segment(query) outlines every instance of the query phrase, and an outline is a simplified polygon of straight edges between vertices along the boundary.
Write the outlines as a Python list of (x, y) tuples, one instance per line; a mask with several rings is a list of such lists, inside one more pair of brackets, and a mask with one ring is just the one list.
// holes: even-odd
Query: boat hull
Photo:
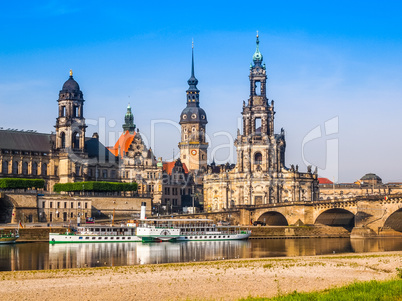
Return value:
[(16, 239), (19, 237), (11, 237), (9, 238), (0, 238), (0, 244), (11, 244), (16, 242)]
[(49, 244), (66, 243), (109, 243), (138, 242), (142, 242), (141, 238), (134, 235), (129, 236), (121, 235), (123, 236), (107, 235), (89, 235), (69, 234), (49, 233)]

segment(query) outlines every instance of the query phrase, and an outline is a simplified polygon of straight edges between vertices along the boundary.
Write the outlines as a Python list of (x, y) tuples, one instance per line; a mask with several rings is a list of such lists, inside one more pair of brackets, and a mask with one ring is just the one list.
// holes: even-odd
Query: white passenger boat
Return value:
[(116, 226), (94, 225), (90, 226), (78, 227), (76, 231), (66, 231), (66, 233), (49, 233), (49, 243), (53, 244), (58, 243), (95, 243), (118, 242), (139, 242), (143, 240), (135, 235), (136, 228), (127, 226)]
[(0, 229), (0, 244), (6, 244), (15, 243), (15, 242), (19, 237), (19, 235), (18, 230), (11, 229)]
[(251, 234), (251, 230), (243, 230), (237, 226), (225, 226), (219, 227), (214, 224), (212, 220), (208, 219), (143, 219), (137, 228), (137, 237), (141, 238), (143, 242), (162, 241), (202, 241), (225, 240), (238, 240), (247, 239)]

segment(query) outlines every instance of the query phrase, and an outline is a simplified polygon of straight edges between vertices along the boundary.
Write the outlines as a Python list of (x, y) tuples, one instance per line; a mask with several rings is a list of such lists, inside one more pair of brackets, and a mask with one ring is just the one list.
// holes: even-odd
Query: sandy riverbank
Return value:
[(385, 252), (387, 253), (354, 254), (327, 256), (259, 259), (255, 260), (237, 260), (195, 263), (148, 265), (124, 267), (94, 268), (63, 270), (0, 272), (0, 300), (159, 300), (179, 300), (183, 299), (198, 300), (236, 300), (241, 297), (254, 296), (268, 297), (295, 291), (311, 291), (349, 284), (355, 281), (382, 280), (390, 279), (396, 276), (396, 268), (402, 268), (402, 252)]

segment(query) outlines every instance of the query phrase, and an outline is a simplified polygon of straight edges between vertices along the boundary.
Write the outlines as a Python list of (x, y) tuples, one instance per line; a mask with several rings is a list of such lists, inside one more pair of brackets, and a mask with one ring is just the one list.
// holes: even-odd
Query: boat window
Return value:
[(123, 241), (125, 238), (126, 237), (122, 237)]
[[(114, 239), (114, 237), (109, 238), (112, 240)], [(117, 237), (115, 238), (117, 239), (119, 238)]]
[(107, 237), (104, 238), (105, 240), (109, 238)]
[(87, 240), (90, 238), (88, 237), (84, 238)]
[(83, 239), (83, 237), (79, 237), (79, 239)]
[(105, 232), (105, 228), (101, 228), (101, 232)]
[(131, 239), (131, 237), (127, 237), (127, 239)]
[(98, 237), (99, 240), (103, 238), (102, 237)]
[(92, 240), (95, 240), (96, 238), (97, 237), (92, 237)]
[(221, 238), (221, 236), (218, 236), (218, 238)]
[(185, 237), (185, 239), (188, 239), (188, 237)]

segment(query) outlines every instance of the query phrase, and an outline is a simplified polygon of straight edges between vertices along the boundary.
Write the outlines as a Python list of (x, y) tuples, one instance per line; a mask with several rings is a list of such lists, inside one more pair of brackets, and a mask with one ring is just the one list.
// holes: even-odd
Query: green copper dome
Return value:
[(253, 56), (253, 62), (255, 63), (259, 62), (261, 63), (263, 59), (263, 55), (260, 53), (259, 48), (259, 36), (257, 33), (256, 44), (256, 50)]
[(123, 129), (125, 132), (128, 131), (131, 133), (129, 134), (133, 134), (136, 126), (134, 123), (134, 117), (132, 113), (130, 104), (128, 104), (127, 109), (127, 111), (125, 115), (125, 124), (123, 124)]

